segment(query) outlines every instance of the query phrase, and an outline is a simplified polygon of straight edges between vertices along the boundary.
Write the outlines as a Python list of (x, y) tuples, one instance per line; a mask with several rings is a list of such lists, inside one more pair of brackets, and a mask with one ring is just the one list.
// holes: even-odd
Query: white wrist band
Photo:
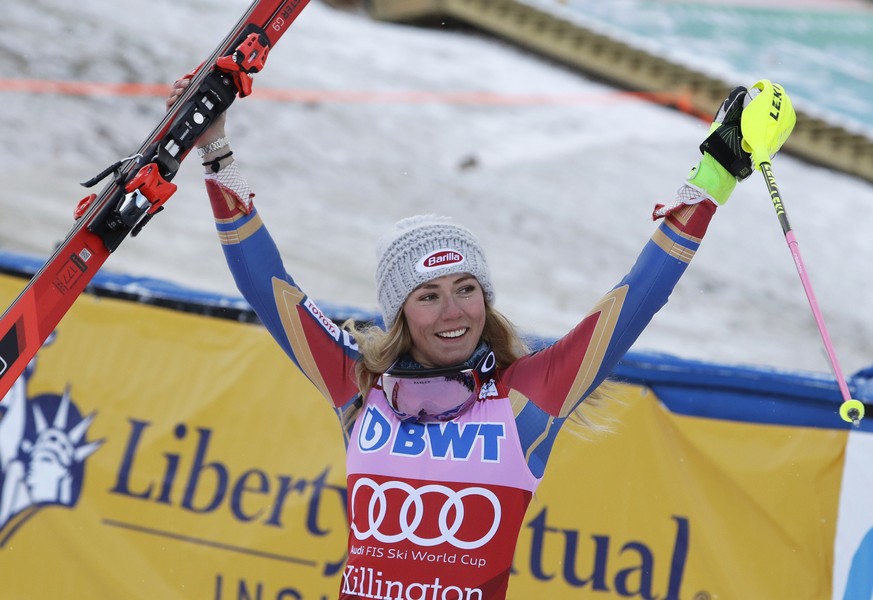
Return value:
[(197, 148), (198, 155), (202, 158), (207, 154), (215, 151), (227, 146), (229, 142), (227, 137), (223, 137), (209, 143), (204, 146)]

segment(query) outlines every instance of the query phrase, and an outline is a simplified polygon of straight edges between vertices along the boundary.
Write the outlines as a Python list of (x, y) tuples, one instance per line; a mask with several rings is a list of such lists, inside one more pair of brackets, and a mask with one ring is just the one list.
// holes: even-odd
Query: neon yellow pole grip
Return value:
[(744, 109), (741, 117), (742, 143), (743, 149), (751, 154), (754, 168), (759, 170), (762, 163), (769, 162), (782, 146), (793, 130), (796, 122), (796, 114), (790, 99), (781, 86), (765, 79), (757, 82), (749, 89), (759, 89), (758, 93)]

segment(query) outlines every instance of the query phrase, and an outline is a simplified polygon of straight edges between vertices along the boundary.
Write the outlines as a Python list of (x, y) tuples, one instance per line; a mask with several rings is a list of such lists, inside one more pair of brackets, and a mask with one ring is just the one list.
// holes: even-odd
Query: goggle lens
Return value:
[(422, 369), (403, 369), (392, 367), (381, 378), (382, 388), (389, 405), (403, 422), (437, 422), (451, 420), (471, 406), (478, 398), (481, 387), (495, 367), (495, 356), (490, 350), (475, 368), (458, 369), (454, 368), (420, 370)]

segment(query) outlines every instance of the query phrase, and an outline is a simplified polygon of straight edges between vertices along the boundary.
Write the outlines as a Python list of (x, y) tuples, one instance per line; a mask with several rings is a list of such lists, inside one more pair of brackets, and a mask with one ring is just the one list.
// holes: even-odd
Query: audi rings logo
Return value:
[[(380, 484), (369, 478), (360, 478), (352, 489), (351, 499), (353, 515), (351, 529), (358, 540), (364, 541), (371, 537), (382, 543), (394, 543), (407, 540), (423, 547), (432, 547), (446, 542), (459, 549), (469, 550), (480, 548), (492, 539), (499, 527), (501, 516), (501, 507), (497, 496), (489, 490), (481, 487), (471, 487), (456, 491), (442, 485), (431, 484), (416, 488), (402, 481), (389, 481)], [(359, 493), (366, 494), (365, 488), (371, 490), (372, 494), (366, 504), (366, 530), (359, 529), (360, 522), (355, 513), (359, 507), (357, 503)], [(422, 523), (425, 517), (425, 511), (434, 508), (434, 502), (440, 502), (440, 508), (436, 517), (436, 531), (424, 533)], [(479, 506), (483, 501), (490, 504), (493, 519), (489, 529), (480, 535), (483, 523), (487, 523), (487, 516), (479, 512), (467, 511), (468, 506)], [(389, 491), (394, 502), (402, 495), (403, 499), (397, 514), (397, 520), (387, 519), (389, 504)], [(465, 523), (465, 518), (469, 528), (475, 525), (477, 537), (470, 539), (457, 535)]]

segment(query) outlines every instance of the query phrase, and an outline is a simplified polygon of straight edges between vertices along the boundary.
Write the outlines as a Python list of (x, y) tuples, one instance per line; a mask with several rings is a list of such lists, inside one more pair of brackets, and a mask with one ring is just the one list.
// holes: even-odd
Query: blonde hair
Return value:
[[(352, 320), (347, 321), (342, 325), (354, 338), (360, 350), (361, 358), (355, 366), (355, 380), (360, 393), (365, 397), (380, 375), (386, 371), (397, 359), (411, 351), (413, 343), (403, 311), (387, 331), (376, 325), (371, 325), (361, 328)], [(498, 369), (508, 367), (516, 360), (530, 352), (529, 348), (518, 334), (513, 324), (503, 315), (491, 306), (486, 298), (485, 305), (485, 321), (481, 339), (489, 344), (495, 355)]]
[[(380, 376), (392, 366), (398, 358), (410, 352), (414, 344), (403, 311), (387, 331), (376, 325), (367, 325), (362, 328), (351, 318), (342, 324), (357, 342), (361, 356), (355, 366), (355, 382), (363, 398), (367, 395)], [(518, 359), (530, 353), (530, 349), (518, 333), (512, 322), (485, 300), (485, 322), (481, 339), (488, 343), (495, 355), (497, 368), (506, 368)], [(602, 433), (611, 431), (611, 423), (604, 408), (607, 401), (613, 401), (616, 397), (616, 383), (606, 380), (588, 395), (570, 414), (568, 421), (587, 431)], [(573, 431), (579, 436), (581, 431)]]

